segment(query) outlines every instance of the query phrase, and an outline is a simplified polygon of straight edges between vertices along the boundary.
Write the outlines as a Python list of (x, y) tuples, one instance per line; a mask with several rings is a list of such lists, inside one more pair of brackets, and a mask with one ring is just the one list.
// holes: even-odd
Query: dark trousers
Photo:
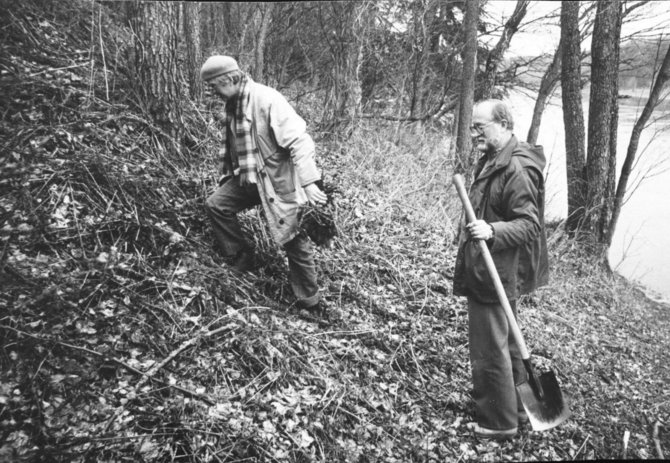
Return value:
[[(213, 228), (214, 235), (225, 256), (234, 256), (240, 251), (251, 248), (241, 228), (237, 215), (241, 211), (261, 204), (259, 193), (256, 185), (240, 186), (237, 178), (230, 178), (205, 200), (205, 207)], [(312, 245), (306, 237), (299, 235), (283, 246), (289, 262), (289, 280), (298, 304), (303, 307), (309, 307), (319, 302), (320, 297), (317, 281), (317, 274)]]
[[(516, 427), (518, 423), (518, 412), (524, 409), (517, 395), (515, 385), (526, 380), (526, 374), (518, 346), (512, 336), (504, 310), (499, 303), (482, 303), (472, 297), (468, 297), (469, 331), (469, 341), (473, 383), (473, 397), (475, 405), (477, 423), (483, 427), (496, 430), (506, 430)], [(510, 301), (515, 317), (517, 316), (516, 301)]]

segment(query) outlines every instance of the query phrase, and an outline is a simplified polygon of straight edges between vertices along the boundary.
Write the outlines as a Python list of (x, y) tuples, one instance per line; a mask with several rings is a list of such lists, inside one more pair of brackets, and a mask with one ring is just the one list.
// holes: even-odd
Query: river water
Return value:
[[(627, 199), (622, 209), (609, 255), (610, 265), (621, 275), (646, 287), (650, 296), (656, 299), (670, 301), (670, 208), (667, 203), (670, 198), (670, 161), (667, 153), (670, 148), (670, 103), (666, 102), (655, 110), (650, 122), (643, 132), (638, 149), (639, 159), (628, 183)], [(548, 219), (566, 218), (567, 212), (567, 198), (564, 130), (560, 96), (554, 96), (544, 114), (537, 143), (543, 146), (547, 157), (548, 166), (545, 172), (547, 193), (546, 214)], [(619, 173), (623, 163), (633, 126), (645, 104), (650, 89), (621, 89), (619, 94), (631, 97), (620, 99), (617, 162)], [(535, 95), (528, 95), (519, 91), (513, 91), (508, 99), (515, 117), (515, 133), (521, 140), (526, 138), (532, 115)], [(588, 88), (583, 99), (585, 125), (588, 118)]]

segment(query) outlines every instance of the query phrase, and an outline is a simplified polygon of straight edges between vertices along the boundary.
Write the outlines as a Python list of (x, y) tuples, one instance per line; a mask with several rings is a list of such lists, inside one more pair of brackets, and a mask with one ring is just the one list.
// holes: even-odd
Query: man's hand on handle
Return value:
[(476, 220), (466, 225), (466, 227), (472, 239), (478, 240), (482, 240), (487, 241), (493, 237), (493, 230), (492, 226), (483, 220)]

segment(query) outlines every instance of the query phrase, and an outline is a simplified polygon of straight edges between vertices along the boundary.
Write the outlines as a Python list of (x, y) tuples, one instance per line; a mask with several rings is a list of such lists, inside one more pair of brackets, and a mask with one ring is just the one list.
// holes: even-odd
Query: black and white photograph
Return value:
[(670, 2), (659, 0), (342, 0), (265, 2), (112, 0), (0, 0), (0, 462), (393, 463), (664, 460), (670, 455), (670, 157)]

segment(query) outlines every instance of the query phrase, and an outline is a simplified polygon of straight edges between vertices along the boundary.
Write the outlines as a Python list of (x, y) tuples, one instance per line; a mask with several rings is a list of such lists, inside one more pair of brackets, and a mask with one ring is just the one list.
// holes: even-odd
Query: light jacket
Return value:
[[(475, 171), (475, 179), (469, 191), (469, 197), (477, 218), (485, 221), (493, 227), (494, 237), (487, 243), (508, 299), (513, 300), (548, 282), (548, 262), (544, 221), (544, 185), (543, 170), (546, 162), (541, 146), (531, 146), (513, 136), (507, 145), (489, 162), (483, 156)], [(484, 303), (498, 302), (495, 289), (478, 246), (474, 240), (470, 240), (467, 232), (462, 227), (454, 275), (454, 294), (473, 297)]]
[(249, 79), (250, 93), (249, 101), (244, 111), (245, 117), (251, 122), (259, 154), (257, 173), (258, 177), (257, 186), (271, 236), (278, 244), (283, 245), (292, 240), (298, 233), (299, 213), (302, 206), (308, 202), (303, 187), (320, 180), (321, 176), (315, 164), (315, 144), (306, 130), (306, 124), (284, 97), (276, 90)]

